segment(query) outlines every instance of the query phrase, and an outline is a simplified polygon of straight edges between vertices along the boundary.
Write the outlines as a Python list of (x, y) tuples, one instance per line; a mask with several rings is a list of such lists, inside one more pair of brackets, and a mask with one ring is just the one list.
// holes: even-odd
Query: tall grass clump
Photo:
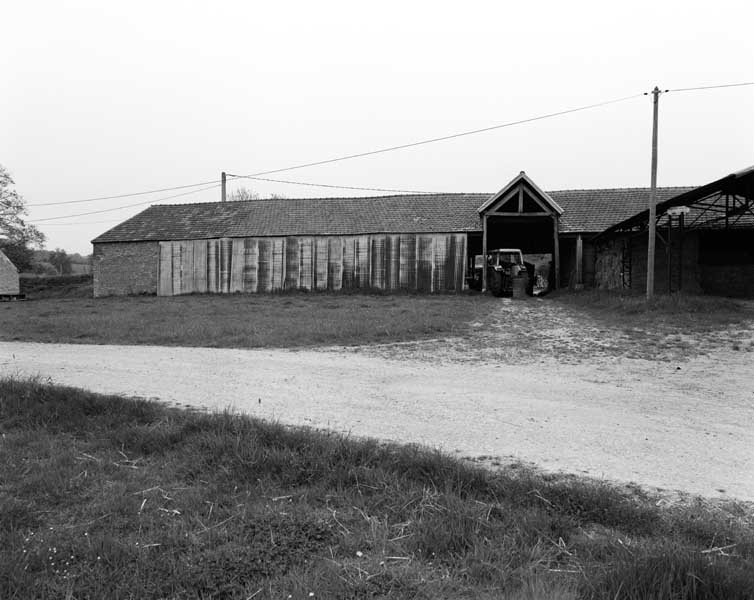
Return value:
[(180, 411), (147, 401), (97, 395), (35, 381), (0, 379), (0, 598), (495, 598), (514, 599), (679, 598), (692, 600), (749, 598), (754, 587), (754, 529), (745, 506), (712, 507), (703, 501), (673, 508), (659, 509), (651, 498), (601, 482), (542, 474), (522, 468), (492, 472), (423, 447), (391, 444), (266, 422), (235, 414)]

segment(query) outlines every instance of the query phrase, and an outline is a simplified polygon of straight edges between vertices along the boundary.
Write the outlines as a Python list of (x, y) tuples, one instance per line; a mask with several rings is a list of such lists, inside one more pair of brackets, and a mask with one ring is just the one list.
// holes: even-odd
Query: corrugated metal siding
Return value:
[(159, 295), (174, 295), (192, 293), (226, 293), (241, 292), (250, 293), (300, 289), (307, 290), (373, 289), (390, 290), (406, 289), (427, 292), (460, 291), (465, 288), (464, 273), (466, 246), (466, 233), (445, 234), (332, 236), (318, 236), (278, 238), (225, 238), (218, 240), (197, 240), (160, 242), (159, 277)]

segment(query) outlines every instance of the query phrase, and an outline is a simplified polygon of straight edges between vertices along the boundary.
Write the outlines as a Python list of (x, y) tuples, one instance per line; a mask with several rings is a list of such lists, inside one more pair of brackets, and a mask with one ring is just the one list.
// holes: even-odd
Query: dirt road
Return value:
[(683, 363), (653, 362), (637, 359), (606, 359), (585, 364), (566, 365), (550, 359), (514, 366), (499, 364), (435, 362), (430, 358), (398, 360), (350, 350), (305, 351), (216, 349), (138, 346), (99, 346), (0, 342), (0, 375), (41, 375), (59, 383), (102, 392), (149, 397), (184, 405), (221, 409), (226, 407), (281, 422), (350, 431), (354, 435), (428, 444), (466, 457), (487, 457), (488, 462), (516, 459), (534, 463), (547, 470), (557, 470), (699, 494), (754, 500), (754, 361), (751, 353), (728, 353), (694, 357)]

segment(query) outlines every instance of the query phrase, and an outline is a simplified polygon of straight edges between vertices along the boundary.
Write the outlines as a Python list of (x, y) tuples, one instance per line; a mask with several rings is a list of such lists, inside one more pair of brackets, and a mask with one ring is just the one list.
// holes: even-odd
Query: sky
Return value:
[[(747, 30), (754, 13), (751, 1), (515, 2), (438, 1), (318, 2), (36, 1), (3, 3), (0, 35), (0, 162), (12, 175), (32, 220), (47, 236), (46, 247), (90, 254), (90, 240), (153, 203), (219, 201), (219, 188), (195, 188), (90, 202), (40, 206), (220, 180), (220, 173), (251, 174), (497, 125), (629, 96), (637, 97), (600, 107), (413, 148), (279, 173), (268, 177), (311, 183), (435, 192), (495, 192), (523, 169), (543, 190), (650, 186), (652, 99), (643, 92), (754, 81), (754, 37)], [(658, 186), (700, 185), (754, 164), (754, 86), (664, 93), (660, 98)], [(371, 195), (375, 194), (231, 178), (229, 192), (241, 185), (265, 197), (273, 193), (290, 197)], [(168, 200), (168, 195), (204, 190)]]

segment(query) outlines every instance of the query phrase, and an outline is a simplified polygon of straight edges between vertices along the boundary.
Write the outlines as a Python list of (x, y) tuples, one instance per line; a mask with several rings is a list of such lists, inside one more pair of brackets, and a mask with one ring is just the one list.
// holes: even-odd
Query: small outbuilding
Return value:
[(8, 257), (0, 249), (0, 298), (15, 297), (20, 294), (19, 274), (17, 269)]

